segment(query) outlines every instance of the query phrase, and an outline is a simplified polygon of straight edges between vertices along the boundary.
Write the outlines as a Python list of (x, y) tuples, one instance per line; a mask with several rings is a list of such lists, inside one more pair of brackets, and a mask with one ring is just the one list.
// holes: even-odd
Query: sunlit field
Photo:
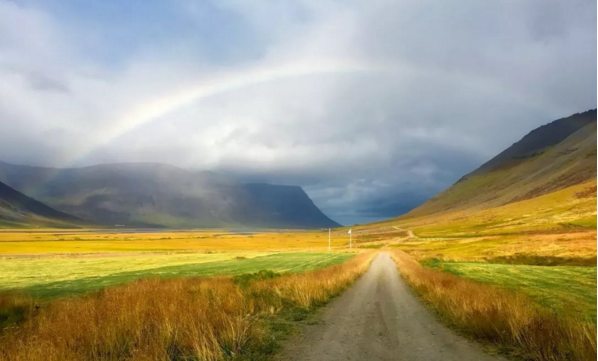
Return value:
[(102, 360), (192, 359), (211, 360), (236, 359), (262, 359), (276, 351), (280, 338), (286, 334), (314, 308), (325, 303), (343, 290), (368, 267), (372, 254), (362, 254), (341, 265), (330, 266), (320, 270), (288, 275), (283, 275), (273, 272), (262, 272), (237, 278), (225, 277), (189, 277), (169, 279), (146, 279), (80, 297), (58, 299), (38, 309), (26, 300), (4, 300), (4, 305), (11, 305), (22, 313), (18, 327), (9, 327), (4, 330), (0, 359), (9, 360)]
[(556, 266), (551, 267), (541, 266), (494, 264), (490, 263), (464, 263), (429, 261), (423, 264), (428, 266), (469, 279), (474, 280), (520, 292), (545, 307), (557, 312), (564, 317), (573, 317), (581, 320), (585, 319), (596, 323), (597, 287), (596, 279), (597, 271), (596, 267)]
[[(28, 231), (7, 230), (0, 232), (0, 255), (14, 255), (82, 253), (158, 252), (185, 251), (276, 250), (316, 249), (328, 250), (328, 231), (284, 232), (240, 232), (218, 231), (163, 231), (135, 233), (121, 232), (117, 230), (78, 230), (72, 231), (58, 230)], [(345, 232), (332, 232), (332, 247), (339, 248), (348, 246), (348, 238)]]
[(372, 255), (348, 251), (348, 237), (344, 231), (332, 232), (332, 251), (328, 251), (328, 231), (263, 233), (216, 231), (180, 231), (135, 233), (87, 230), (14, 230), (0, 234), (0, 328), (3, 335), (0, 359), (14, 360), (145, 359), (218, 359), (264, 357), (274, 352), (283, 338), (317, 307), (339, 293), (367, 268)]
[(543, 265), (581, 265), (596, 266), (597, 247), (595, 230), (577, 230), (576, 232), (511, 234), (502, 236), (466, 237), (448, 237), (444, 236), (434, 237), (419, 237), (411, 239), (403, 239), (391, 244), (391, 247), (404, 250), (421, 258), (435, 258), (447, 261), (464, 261)]
[[(17, 291), (43, 298), (83, 293), (148, 277), (210, 276), (219, 275), (233, 275), (268, 270), (282, 273), (303, 272), (345, 262), (353, 254), (328, 252), (328, 231), (285, 233), (244, 233), (221, 231), (183, 231), (126, 233), (111, 231), (81, 230), (70, 231), (38, 230), (7, 232), (0, 234), (0, 275), (0, 292)], [(348, 241), (347, 236), (336, 231), (332, 238), (333, 249), (344, 251)]]
[(450, 325), (519, 358), (537, 360), (587, 360), (596, 358), (596, 281), (597, 249), (595, 180), (535, 198), (492, 208), (442, 212), (434, 215), (411, 218), (407, 217), (356, 227), (354, 237), (357, 247), (364, 248), (392, 249), (402, 275), (415, 291)]
[(280, 273), (295, 273), (314, 270), (342, 263), (355, 255), (350, 253), (293, 253), (226, 252), (209, 254), (196, 253), (192, 254), (152, 255), (147, 254), (131, 256), (107, 257), (52, 257), (4, 259), (0, 264), (0, 292), (23, 292), (31, 296), (45, 298), (80, 294), (148, 277), (160, 277), (164, 278), (224, 275), (234, 275), (257, 272), (261, 270), (268, 270)]
[[(497, 286), (498, 280), (491, 283), (474, 281), (465, 277), (459, 277), (454, 274), (423, 266), (405, 252), (394, 251), (393, 256), (403, 277), (420, 297), (433, 308), (448, 324), (476, 338), (491, 344), (519, 359), (542, 360), (591, 360), (596, 358), (596, 323), (588, 320), (587, 314), (580, 317), (567, 317), (551, 309), (530, 301), (530, 297), (525, 288), (543, 288), (548, 295), (556, 283), (563, 287), (562, 281), (542, 280), (537, 273), (550, 272), (549, 268), (544, 267), (544, 271), (534, 270), (521, 275), (503, 277), (501, 286)], [(494, 271), (484, 276), (490, 279), (504, 272)], [(511, 289), (505, 289), (502, 285), (507, 284), (513, 285), (517, 281), (521, 283)], [(578, 283), (590, 279), (584, 274)], [(585, 290), (595, 296), (595, 282), (594, 291)], [(529, 279), (529, 283), (522, 282), (525, 277)], [(485, 265), (488, 269), (495, 266)], [(480, 265), (480, 269), (484, 270), (484, 265)]]
[(411, 229), (418, 237), (463, 237), (490, 236), (529, 233), (558, 233), (592, 229), (596, 230), (596, 179), (589, 182), (573, 186), (554, 192), (534, 198), (507, 204), (502, 206), (483, 209), (474, 207), (463, 210), (449, 211), (431, 215), (414, 218), (405, 217), (398, 220), (391, 220), (363, 226), (357, 229), (365, 229), (380, 228), (392, 226)]
[[(219, 230), (144, 231), (78, 229), (5, 230), (0, 235), (0, 305), (3, 310), (0, 319), (9, 347), (1, 359), (177, 359), (263, 358), (275, 352), (280, 339), (316, 308), (344, 290), (366, 268), (374, 252), (392, 252), (402, 274), (414, 290), (449, 324), (518, 357), (539, 360), (584, 359), (595, 354), (597, 233), (593, 224), (595, 196), (578, 197), (585, 185), (495, 209), (385, 222), (353, 228), (353, 250), (349, 250), (348, 228), (333, 230), (329, 252), (327, 230), (310, 231), (246, 232)], [(43, 350), (31, 344), (32, 339), (42, 339), (47, 346)], [(181, 309), (194, 316), (192, 320), (182, 319)], [(561, 204), (557, 210), (550, 209), (550, 204)], [(84, 326), (67, 330), (73, 324)], [(170, 311), (173, 304), (179, 311)]]

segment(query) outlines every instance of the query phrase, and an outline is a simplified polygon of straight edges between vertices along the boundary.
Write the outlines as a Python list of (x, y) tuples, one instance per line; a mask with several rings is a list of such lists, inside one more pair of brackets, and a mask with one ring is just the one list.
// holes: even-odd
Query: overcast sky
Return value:
[(335, 220), (348, 224), (398, 215), (443, 189), (535, 128), (554, 119), (596, 107), (596, 0), (487, 0), (354, 0), (278, 0), (150, 1), (0, 0), (0, 160), (21, 164), (56, 166), (80, 166), (111, 162), (152, 161), (231, 174), (242, 180), (302, 185), (318, 206)]

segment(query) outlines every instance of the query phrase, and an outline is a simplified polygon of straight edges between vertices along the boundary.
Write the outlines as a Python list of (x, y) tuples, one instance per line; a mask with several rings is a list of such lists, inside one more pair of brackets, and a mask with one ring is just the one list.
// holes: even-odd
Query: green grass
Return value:
[(596, 324), (597, 306), (597, 267), (558, 266), (552, 267), (542, 266), (494, 264), (490, 263), (467, 263), (445, 262), (434, 260), (429, 260), (422, 263), (428, 266), (466, 278), (496, 285), (521, 292), (540, 304), (554, 310), (560, 314), (567, 315), (582, 319), (589, 319)]
[(292, 273), (313, 270), (342, 263), (351, 258), (354, 254), (340, 253), (278, 253), (274, 254), (256, 253), (243, 253), (243, 258), (235, 259), (240, 253), (218, 253), (214, 254), (153, 255), (129, 257), (102, 257), (88, 258), (84, 257), (68, 258), (51, 257), (35, 259), (5, 259), (0, 262), (0, 291), (9, 292), (23, 292), (37, 298), (51, 298), (64, 296), (77, 295), (111, 286), (133, 281), (137, 279), (149, 277), (179, 277), (229, 275), (237, 275), (268, 270), (280, 273)]

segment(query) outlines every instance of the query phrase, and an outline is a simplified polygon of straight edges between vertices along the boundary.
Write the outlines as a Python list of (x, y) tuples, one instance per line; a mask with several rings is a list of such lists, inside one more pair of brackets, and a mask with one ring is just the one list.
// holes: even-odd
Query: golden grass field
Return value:
[(372, 255), (355, 255), (362, 252), (348, 252), (346, 232), (332, 232), (332, 252), (328, 252), (328, 231), (318, 231), (287, 233), (239, 233), (223, 231), (174, 231), (143, 233), (127, 233), (115, 231), (37, 229), (33, 230), (10, 230), (0, 233), (0, 311), (1, 347), (0, 360), (49, 360), (194, 359), (212, 360), (265, 357), (275, 351), (279, 340), (316, 307), (340, 292), (367, 268)]
[(265, 269), (281, 273), (298, 273), (322, 268), (341, 263), (355, 255), (347, 252), (246, 252), (240, 251), (215, 253), (133, 254), (114, 256), (73, 255), (67, 256), (53, 256), (29, 258), (22, 257), (4, 259), (0, 264), (0, 272), (3, 276), (0, 282), (0, 291), (9, 292), (23, 292), (35, 297), (44, 299), (84, 294), (104, 288), (150, 277), (168, 278), (225, 275), (234, 275), (258, 272)]
[[(404, 279), (450, 325), (494, 345), (511, 356), (537, 360), (577, 360), (596, 359), (596, 198), (595, 181), (542, 196), (496, 208), (449, 212), (433, 216), (406, 218), (353, 227), (354, 250), (348, 251), (347, 227), (332, 231), (332, 252), (328, 251), (328, 231), (236, 232), (221, 230), (158, 231), (138, 234), (120, 230), (58, 229), (4, 230), (0, 234), (0, 325), (3, 329), (1, 360), (142, 359), (246, 359), (265, 357), (275, 352), (278, 338), (296, 321), (305, 318), (308, 312), (340, 292), (365, 270), (374, 253), (367, 249), (392, 252)], [(184, 318), (180, 310), (193, 316)]]
[(539, 360), (591, 360), (596, 358), (596, 324), (582, 320), (561, 317), (547, 309), (537, 307), (521, 294), (469, 280), (447, 273), (423, 267), (412, 257), (401, 251), (396, 251), (392, 254), (403, 277), (422, 298), (433, 306), (445, 320), (459, 329), (475, 337), (500, 346), (512, 356), (524, 359)]
[(552, 233), (573, 232), (580, 230), (596, 229), (596, 180), (594, 180), (534, 198), (512, 203), (497, 207), (483, 208), (483, 205), (471, 207), (463, 210), (449, 211), (413, 218), (408, 216), (358, 227), (355, 227), (359, 230), (369, 230), (388, 227), (398, 227), (412, 230), (418, 237), (462, 237), (535, 233)]
[[(21, 230), (3, 230), (0, 234), (0, 255), (13, 255), (81, 253), (159, 252), (202, 251), (236, 251), (249, 250), (254, 251), (279, 250), (327, 250), (328, 244), (328, 231), (312, 231), (287, 233), (277, 232), (261, 233), (257, 232), (237, 233), (211, 230), (203, 231), (158, 231), (150, 233), (124, 233), (117, 230), (107, 230), (97, 234), (97, 230), (33, 230), (29, 232)], [(347, 246), (349, 241), (346, 232), (335, 231), (332, 235), (332, 247), (341, 248)]]
[(230, 277), (202, 278), (179, 278), (167, 280), (151, 279), (139, 281), (82, 297), (57, 300), (39, 309), (28, 306), (26, 319), (20, 326), (4, 330), (0, 360), (143, 360), (182, 359), (218, 360), (234, 358), (261, 359), (275, 351), (276, 321), (287, 324), (317, 305), (324, 303), (347, 287), (354, 279), (366, 270), (373, 254), (362, 254), (341, 265), (333, 266), (320, 270), (293, 275), (256, 278), (249, 283), (243, 284)]
[(420, 258), (435, 258), (450, 261), (460, 262), (467, 261), (479, 262), (528, 263), (538, 262), (548, 264), (552, 263), (582, 265), (595, 265), (597, 252), (597, 234), (595, 230), (579, 230), (575, 232), (510, 234), (497, 236), (484, 236), (460, 238), (456, 237), (425, 237), (400, 240), (391, 246), (402, 249)]

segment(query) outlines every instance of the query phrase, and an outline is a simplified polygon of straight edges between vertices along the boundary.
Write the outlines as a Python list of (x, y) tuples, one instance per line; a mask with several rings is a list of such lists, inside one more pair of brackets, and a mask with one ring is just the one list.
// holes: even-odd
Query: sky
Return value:
[(344, 224), (363, 223), (402, 214), (445, 188), (539, 126), (559, 118), (596, 107), (596, 0), (515, 0), (407, 0), (260, 0), (168, 1), (72, 0), (0, 1), (0, 160), (18, 164), (71, 167), (120, 162), (161, 162), (191, 169), (213, 170), (244, 181), (300, 185), (327, 215)]

